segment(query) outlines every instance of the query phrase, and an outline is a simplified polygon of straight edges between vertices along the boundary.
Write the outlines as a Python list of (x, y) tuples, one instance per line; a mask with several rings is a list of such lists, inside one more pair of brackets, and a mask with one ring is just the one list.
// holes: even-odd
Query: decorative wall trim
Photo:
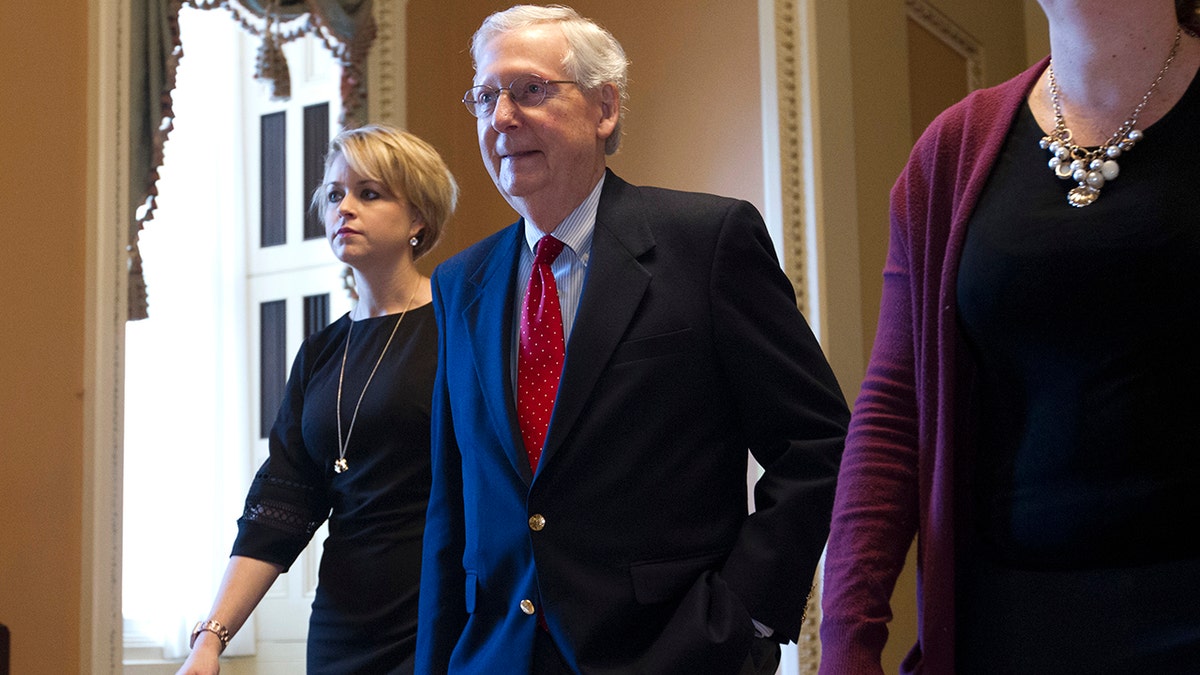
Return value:
[(81, 672), (121, 673), (123, 656), (123, 627), (121, 606), (122, 462), (124, 331), (127, 314), (126, 250), (130, 204), (129, 144), (130, 102), (129, 62), (131, 51), (129, 1), (113, 2), (88, 2), (89, 26), (88, 153), (86, 262), (84, 375), (85, 379), (82, 518), (82, 572), (80, 620), (80, 646)]
[(785, 270), (792, 283), (800, 309), (807, 315), (811, 309), (808, 288), (804, 184), (803, 171), (804, 144), (801, 101), (805, 94), (801, 89), (802, 80), (799, 70), (802, 37), (797, 0), (774, 0), (775, 19), (776, 87), (779, 126), (778, 130), (780, 171), (781, 209)]
[(406, 20), (408, 0), (375, 0), (374, 5), (375, 18), (378, 29), (373, 46), (368, 55), (367, 76), (368, 121), (383, 123), (403, 128), (406, 123)]
[(907, 16), (920, 25), (962, 57), (967, 65), (968, 86), (971, 91), (982, 88), (984, 64), (982, 44), (926, 0), (905, 0), (905, 4)]
[[(805, 175), (806, 157), (813, 152), (805, 111), (812, 99), (812, 80), (803, 73), (807, 68), (805, 27), (800, 15), (807, 13), (809, 0), (773, 0), (774, 20), (774, 89), (778, 118), (778, 129), (764, 129), (764, 150), (770, 153), (773, 139), (778, 138), (778, 170), (781, 228), (783, 234), (784, 268), (794, 288), (799, 308), (809, 317), (814, 311), (808, 266), (809, 229), (816, 226), (806, 217), (808, 200)], [(804, 675), (817, 675), (820, 659), (819, 627), (821, 618), (820, 601), (820, 573), (818, 572), (808, 599), (800, 635), (795, 649), (796, 669), (792, 671), (791, 664), (784, 664), (783, 672)], [(771, 105), (767, 97), (763, 105)]]
[(821, 587), (820, 580), (821, 574), (818, 570), (812, 590), (807, 599), (805, 614), (797, 646), (798, 664), (797, 672), (801, 675), (817, 675), (821, 656), (821, 648), (819, 636), (819, 628), (821, 620)]

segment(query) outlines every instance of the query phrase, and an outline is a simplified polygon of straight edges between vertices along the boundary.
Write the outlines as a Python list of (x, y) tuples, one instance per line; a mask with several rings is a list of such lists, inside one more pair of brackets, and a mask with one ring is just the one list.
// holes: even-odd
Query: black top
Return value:
[(1079, 209), (1068, 205), (1067, 192), (1077, 183), (1058, 179), (1048, 166), (1049, 152), (1038, 147), (1042, 132), (1027, 105), (1019, 112), (968, 227), (957, 282), (959, 318), (975, 368), (973, 438), (959, 493), (969, 524), (959, 545), (957, 592), (958, 666), (961, 672), (1190, 672), (1200, 660), (1200, 592), (1193, 580), (1200, 571), (1200, 540), (1191, 521), (1200, 510), (1200, 388), (1200, 124), (1200, 81), (1198, 77), (1172, 111), (1145, 131), (1145, 138), (1119, 159), (1120, 175), (1103, 186), (1097, 202)]
[[(307, 339), (296, 357), (269, 442), (270, 455), (257, 474), (250, 489), (232, 553), (290, 566), (327, 516), (329, 521), (308, 635), (308, 672), (333, 673), (412, 673), (422, 539), (430, 482), (430, 411), (437, 356), (437, 333), (431, 304), (408, 311), (363, 398), (345, 456), (349, 470), (339, 474), (332, 467), (339, 454), (335, 408), (338, 383), (350, 320), (347, 315)], [(346, 363), (341, 405), (343, 438), (347, 435), (357, 400), (400, 315), (355, 321)]]
[(1036, 145), (1042, 133), (1027, 106), (1021, 111), (968, 227), (958, 280), (958, 301), (962, 325), (978, 367), (979, 445), (975, 467), (977, 515), (985, 537), (1007, 558), (1027, 565), (1067, 567), (1170, 558), (1199, 550), (1196, 537), (1183, 537), (1169, 525), (1181, 513), (1200, 513), (1200, 428), (1195, 424), (1200, 401), (1200, 176), (1200, 83), (1197, 79), (1175, 109), (1146, 131), (1144, 140), (1120, 158), (1120, 175), (1102, 188), (1098, 201), (1079, 209), (1067, 204), (1066, 192), (1077, 183), (1057, 179), (1047, 165), (1049, 153)]

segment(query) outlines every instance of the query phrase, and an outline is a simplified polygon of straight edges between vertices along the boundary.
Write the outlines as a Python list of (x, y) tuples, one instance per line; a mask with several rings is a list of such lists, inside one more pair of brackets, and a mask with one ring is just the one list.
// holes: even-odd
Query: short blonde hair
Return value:
[[(441, 156), (431, 145), (411, 133), (382, 124), (372, 124), (342, 131), (331, 140), (325, 164), (326, 175), (337, 157), (343, 157), (349, 167), (361, 175), (378, 182), (390, 193), (407, 199), (425, 227), (418, 236), (419, 242), (413, 249), (414, 260), (419, 258), (432, 249), (441, 238), (445, 225), (454, 212), (458, 195), (457, 183)], [(323, 216), (328, 204), (324, 199), (326, 186), (324, 182), (314, 193), (311, 206), (315, 213)]]

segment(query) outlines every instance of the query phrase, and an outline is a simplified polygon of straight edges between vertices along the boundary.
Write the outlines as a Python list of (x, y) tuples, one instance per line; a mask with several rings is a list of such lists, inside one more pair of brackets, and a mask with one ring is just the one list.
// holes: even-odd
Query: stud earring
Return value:
[(410, 238), (409, 242), (412, 247), (416, 247), (420, 243), (418, 237), (414, 236)]

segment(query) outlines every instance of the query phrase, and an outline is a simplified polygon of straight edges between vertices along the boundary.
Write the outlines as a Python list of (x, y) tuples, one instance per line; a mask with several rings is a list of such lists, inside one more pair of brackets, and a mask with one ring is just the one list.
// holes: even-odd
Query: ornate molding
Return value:
[(128, 309), (127, 244), (129, 240), (130, 189), (131, 183), (128, 136), (131, 124), (129, 63), (132, 56), (130, 3), (122, 2), (89, 2), (90, 36), (89, 60), (94, 71), (88, 93), (88, 145), (93, 164), (89, 169), (88, 182), (85, 363), (82, 523), (81, 656), (82, 672), (115, 673), (122, 671), (123, 647), (121, 596), (123, 446), (124, 394), (124, 333)]
[(807, 285), (805, 202), (803, 169), (804, 145), (801, 102), (803, 94), (801, 87), (802, 79), (799, 69), (802, 39), (797, 0), (774, 0), (775, 21), (776, 89), (779, 126), (778, 130), (780, 171), (781, 209), (785, 270), (792, 283), (800, 309), (807, 314), (810, 309)]
[(367, 80), (368, 120), (403, 127), (406, 123), (406, 56), (405, 45), (407, 0), (374, 0), (374, 12), (378, 31), (373, 45), (368, 55)]
[(797, 646), (798, 667), (797, 672), (801, 675), (817, 675), (821, 656), (821, 648), (819, 636), (819, 630), (821, 618), (820, 599), (821, 586), (819, 580), (822, 574), (818, 571), (806, 603), (805, 613)]
[(973, 91), (983, 86), (983, 51), (982, 44), (926, 0), (905, 0), (907, 16), (925, 29), (961, 56), (967, 64), (968, 88)]
[[(778, 130), (764, 130), (764, 147), (770, 150), (773, 137), (778, 136), (778, 147), (781, 227), (783, 235), (784, 268), (795, 290), (798, 306), (807, 315), (811, 312), (807, 260), (808, 223), (806, 216), (807, 204), (805, 170), (806, 157), (812, 152), (806, 133), (805, 103), (811, 99), (811, 79), (804, 76), (806, 39), (800, 15), (808, 9), (807, 0), (774, 0), (775, 79), (774, 86), (778, 118)], [(800, 675), (817, 675), (821, 653), (819, 637), (821, 610), (819, 572), (809, 595), (796, 651), (796, 672)]]

